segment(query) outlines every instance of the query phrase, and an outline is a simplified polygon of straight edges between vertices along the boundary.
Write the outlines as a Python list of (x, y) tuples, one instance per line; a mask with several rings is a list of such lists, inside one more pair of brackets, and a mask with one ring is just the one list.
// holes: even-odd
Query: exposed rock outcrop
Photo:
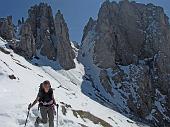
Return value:
[(48, 59), (54, 60), (58, 60), (61, 66), (65, 69), (70, 69), (75, 67), (74, 61), (73, 60), (75, 56), (70, 43), (68, 29), (63, 16), (60, 11), (58, 11), (54, 20), (51, 7), (46, 4), (42, 3), (41, 4), (31, 7), (28, 12), (29, 15), (27, 20), (26, 20), (31, 26), (32, 32), (34, 36), (36, 44), (36, 49), (39, 50), (41, 55), (47, 56)]
[(55, 16), (55, 28), (57, 40), (55, 45), (57, 49), (57, 58), (62, 67), (64, 67), (66, 69), (74, 68), (75, 66), (75, 64), (73, 60), (75, 57), (75, 55), (71, 46), (70, 40), (69, 37), (68, 29), (67, 24), (66, 24), (63, 16), (59, 10)]
[[(129, 68), (129, 80), (128, 84), (126, 84), (127, 86), (121, 86), (123, 87), (127, 87), (129, 85), (131, 90), (130, 92), (128, 91), (126, 92), (131, 94), (129, 94), (128, 99), (128, 106), (130, 109), (132, 111), (138, 115), (140, 116), (138, 117), (144, 118), (148, 115), (150, 114), (152, 107), (153, 102), (152, 97), (154, 96), (154, 92), (155, 92), (151, 83), (151, 81), (149, 73), (149, 67), (146, 65), (131, 65)], [(137, 95), (134, 95), (135, 94)]]
[(32, 33), (31, 27), (29, 23), (24, 23), (23, 25), (22, 23), (20, 34), (20, 42), (18, 42), (18, 44), (14, 50), (19, 54), (29, 59), (31, 59), (35, 54), (36, 53), (35, 40)]
[(54, 60), (56, 59), (56, 55), (55, 48), (53, 45), (53, 44), (55, 40), (55, 29), (53, 16), (51, 7), (48, 5), (44, 3), (40, 3), (39, 5), (36, 5), (32, 7), (28, 10), (28, 17), (26, 21), (27, 22), (31, 25), (31, 29), (36, 42), (36, 49), (39, 50), (40, 50), (40, 54), (41, 54), (48, 57), (49, 59)]
[(113, 96), (114, 95), (112, 91), (112, 87), (108, 74), (107, 76), (107, 71), (106, 70), (102, 70), (100, 73), (100, 81), (102, 85), (107, 92)]
[[(86, 56), (86, 58), (92, 58), (88, 64), (92, 64), (91, 63), (100, 69), (100, 74), (99, 72), (100, 79), (100, 83), (95, 83), (96, 87), (102, 85), (107, 93), (113, 96), (115, 92), (119, 91), (120, 95), (115, 97), (125, 98), (121, 100), (123, 104), (127, 106), (129, 110), (125, 109), (124, 110), (133, 112), (133, 115), (137, 116), (146, 120), (152, 120), (155, 126), (166, 126), (170, 125), (169, 106), (169, 96), (170, 86), (169, 82), (170, 68), (170, 26), (168, 21), (168, 17), (166, 16), (162, 7), (156, 6), (152, 4), (147, 4), (147, 5), (134, 2), (130, 2), (127, 0), (120, 1), (119, 3), (107, 1), (102, 4), (98, 14), (98, 19), (95, 21), (91, 20), (85, 27), (83, 36), (82, 41), (82, 45), (79, 52), (80, 60), (83, 59), (85, 60), (84, 53)], [(90, 67), (86, 70), (89, 74)], [(122, 110), (122, 106), (121, 109), (118, 105), (118, 109)], [(109, 72), (108, 69), (113, 69)], [(112, 96), (113, 101), (115, 98)], [(115, 107), (115, 105), (109, 104)], [(85, 49), (90, 49), (90, 51)], [(164, 112), (161, 111), (164, 109)]]
[[(94, 48), (94, 63), (103, 68), (115, 67), (115, 62), (123, 65), (127, 65), (133, 63), (138, 59), (148, 58), (153, 57), (159, 50), (164, 51), (167, 55), (169, 52), (169, 25), (167, 16), (164, 13), (163, 8), (155, 6), (151, 4), (145, 5), (127, 1), (122, 1), (119, 3), (106, 1), (103, 4), (99, 12), (97, 21), (95, 29), (97, 34), (95, 40), (96, 40)], [(87, 35), (88, 31), (87, 27), (95, 22), (90, 20), (85, 28), (83, 37), (82, 41)]]
[(68, 30), (67, 25), (65, 21), (63, 16), (60, 11), (58, 11), (54, 20), (51, 7), (47, 4), (43, 3), (39, 3), (41, 4), (33, 6), (28, 10), (28, 17), (25, 22), (23, 18), (21, 22), (19, 19), (18, 23), (20, 30), (20, 36), (19, 34), (20, 39), (19, 43), (17, 45), (14, 49), (16, 52), (22, 55), (27, 58), (31, 59), (33, 55), (39, 55), (39, 53), (44, 56), (51, 60), (58, 61), (63, 68), (67, 70), (75, 67), (75, 65), (74, 61), (75, 55), (70, 42)]
[(7, 16), (7, 18), (0, 18), (0, 36), (4, 39), (8, 40), (12, 40), (14, 37), (14, 29), (12, 21), (12, 16)]
[(91, 17), (90, 17), (88, 22), (86, 26), (84, 27), (82, 40), (83, 42), (89, 31), (92, 31), (93, 28), (96, 23), (96, 21)]

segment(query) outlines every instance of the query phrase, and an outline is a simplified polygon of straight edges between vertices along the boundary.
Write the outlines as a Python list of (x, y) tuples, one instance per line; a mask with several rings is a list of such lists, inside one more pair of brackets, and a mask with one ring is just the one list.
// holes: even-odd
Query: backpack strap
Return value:
[(44, 102), (43, 98), (44, 94), (45, 94), (43, 90), (40, 89), (37, 96), (39, 97), (39, 106), (49, 106), (54, 104), (53, 95), (53, 90), (51, 87), (48, 92), (49, 97), (51, 100), (47, 103), (48, 102)]

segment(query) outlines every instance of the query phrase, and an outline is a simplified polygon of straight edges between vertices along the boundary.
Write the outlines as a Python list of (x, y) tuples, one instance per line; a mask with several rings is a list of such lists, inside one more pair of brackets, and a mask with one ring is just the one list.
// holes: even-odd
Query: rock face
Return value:
[[(152, 4), (146, 4), (148, 5), (132, 2), (127, 1), (129, 0), (124, 0), (118, 3), (114, 2), (107, 1), (102, 4), (98, 14), (98, 19), (95, 21), (90, 19), (84, 30), (84, 34), (82, 40), (82, 45), (80, 49), (79, 55), (81, 60), (85, 59), (84, 54), (88, 55), (92, 58), (88, 64), (92, 63), (100, 69), (99, 77), (100, 84), (96, 83), (96, 87), (100, 85), (104, 88), (106, 92), (112, 96), (112, 100), (114, 104), (115, 99), (114, 94), (119, 91), (121, 98), (125, 98), (126, 102), (122, 101), (128, 108), (128, 110), (124, 109), (127, 112), (131, 111), (134, 115), (144, 119), (153, 121), (155, 126), (164, 126), (168, 127), (170, 124), (170, 117), (168, 114), (170, 113), (169, 106), (169, 96), (170, 86), (169, 82), (170, 66), (170, 26), (168, 20), (168, 18), (165, 14), (163, 8), (156, 6)], [(90, 51), (84, 49), (90, 46)], [(88, 73), (89, 68), (88, 67), (87, 72)], [(164, 109), (164, 112), (161, 110)], [(161, 105), (160, 107), (157, 105)]]
[(14, 36), (14, 30), (12, 20), (12, 16), (7, 16), (7, 18), (0, 18), (0, 36), (4, 39), (8, 40), (12, 40)]
[(112, 87), (108, 74), (107, 76), (107, 71), (106, 70), (102, 70), (100, 73), (100, 81), (102, 85), (107, 92), (113, 96), (114, 95), (112, 91)]
[[(127, 1), (123, 1), (118, 4), (114, 2), (111, 3), (107, 0), (102, 6), (99, 12), (97, 21), (96, 30), (98, 34), (98, 38), (96, 38), (95, 51), (94, 59), (96, 64), (99, 64), (102, 68), (114, 67), (115, 62), (119, 63), (123, 65), (127, 65), (133, 63), (136, 58), (140, 59), (154, 57), (152, 56), (161, 50), (166, 51), (168, 54), (170, 49), (166, 48), (170, 46), (168, 44), (169, 34), (169, 26), (168, 19), (164, 13), (163, 9), (161, 7), (157, 7), (151, 4), (146, 5), (138, 4), (133, 2), (131, 3)], [(109, 57), (104, 57), (107, 55)]]
[[(31, 25), (32, 32), (34, 36), (34, 37), (36, 40), (36, 47), (37, 49), (44, 48), (44, 42), (49, 41), (46, 43), (52, 43), (53, 41), (52, 36), (56, 35), (55, 34), (55, 30), (53, 16), (51, 7), (44, 3), (40, 3), (39, 5), (36, 5), (32, 7), (28, 10), (28, 17), (26, 21), (27, 22)], [(42, 52), (45, 54), (47, 53), (47, 56), (52, 57), (54, 56), (50, 56), (47, 52)]]
[(75, 66), (75, 64), (73, 60), (75, 57), (75, 55), (71, 47), (70, 41), (69, 39), (69, 35), (68, 31), (67, 24), (66, 24), (64, 19), (63, 16), (60, 11), (58, 11), (55, 17), (55, 22), (54, 20), (55, 26), (55, 28), (57, 39), (55, 46), (57, 47), (57, 57), (59, 61), (60, 64), (66, 69), (74, 68)]
[[(15, 47), (13, 45), (14, 51), (15, 51), (26, 58), (30, 59), (34, 56), (38, 56), (40, 54), (47, 57), (47, 58), (51, 60), (58, 61), (63, 68), (67, 70), (75, 67), (75, 65), (74, 61), (75, 55), (70, 43), (68, 29), (63, 16), (60, 11), (58, 11), (54, 19), (52, 12), (52, 10), (50, 6), (44, 3), (40, 3), (39, 5), (32, 6), (28, 11), (28, 17), (25, 22), (23, 18), (22, 17), (22, 21), (18, 20), (18, 26), (20, 29), (19, 40), (20, 40)], [(12, 22), (10, 17), (6, 19), (4, 19), (4, 23), (1, 25), (0, 23), (0, 29), (2, 32), (4, 37), (7, 39), (13, 38), (12, 34), (10, 34), (11, 26)], [(5, 34), (9, 33), (9, 35)]]
[(19, 54), (26, 57), (26, 58), (31, 59), (35, 54), (36, 53), (35, 40), (32, 33), (31, 27), (29, 23), (24, 23), (23, 25), (22, 23), (20, 34), (20, 41), (14, 50)]
[[(44, 3), (40, 3), (39, 5), (32, 6), (28, 11), (28, 17), (24, 22), (24, 18), (22, 18), (22, 21), (18, 19), (18, 29), (17, 38), (19, 41), (18, 43), (14, 42), (11, 43), (10, 46), (14, 51), (28, 59), (32, 59), (33, 56), (37, 56), (40, 54), (47, 57), (49, 59), (54, 61), (58, 61), (63, 68), (67, 70), (75, 67), (74, 58), (75, 58), (75, 54), (71, 46), (67, 25), (65, 21), (63, 16), (60, 11), (58, 11), (54, 19), (51, 8), (48, 4)], [(17, 39), (16, 38), (14, 35), (14, 29), (11, 16), (6, 17), (8, 18), (1, 18), (0, 21), (0, 36), (7, 40)]]
[(54, 20), (51, 7), (46, 4), (42, 3), (41, 4), (31, 7), (28, 12), (29, 15), (27, 20), (25, 21), (28, 22), (30, 24), (33, 35), (35, 39), (36, 45), (36, 49), (39, 50), (41, 55), (47, 56), (48, 59), (53, 60), (58, 60), (60, 64), (63, 68), (67, 70), (75, 67), (74, 61), (73, 60), (75, 56), (70, 43), (68, 29), (64, 19), (63, 16), (60, 11), (58, 11)]
[(32, 7), (28, 10), (28, 17), (26, 21), (27, 22), (30, 24), (33, 35), (35, 39), (36, 45), (36, 49), (39, 50), (40, 50), (40, 54), (41, 54), (48, 57), (49, 59), (54, 60), (56, 59), (56, 55), (55, 48), (53, 45), (53, 44), (55, 40), (55, 31), (54, 22), (53, 18), (52, 11), (51, 7), (44, 3), (40, 3), (39, 5), (36, 5)]
[(89, 31), (91, 31), (96, 23), (95, 19), (94, 21), (92, 17), (90, 17), (88, 23), (87, 24), (84, 28), (83, 33), (84, 33), (82, 39), (83, 42), (84, 40), (87, 35)]

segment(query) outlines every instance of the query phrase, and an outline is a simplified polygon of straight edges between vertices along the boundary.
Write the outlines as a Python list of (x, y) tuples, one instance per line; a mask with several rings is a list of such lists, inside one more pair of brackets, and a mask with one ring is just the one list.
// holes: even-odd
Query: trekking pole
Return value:
[(58, 127), (58, 109), (59, 105), (57, 103), (57, 127)]
[[(27, 123), (30, 110), (31, 109), (28, 109), (26, 121), (25, 122), (25, 126), (23, 127), (27, 127), (26, 126)], [(30, 102), (29, 107), (31, 104)]]

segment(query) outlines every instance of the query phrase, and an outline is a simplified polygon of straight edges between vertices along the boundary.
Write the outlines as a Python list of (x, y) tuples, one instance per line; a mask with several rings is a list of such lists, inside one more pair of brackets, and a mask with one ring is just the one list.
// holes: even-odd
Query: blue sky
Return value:
[[(96, 18), (97, 16), (98, 11), (101, 5), (101, 3), (105, 0), (0, 0), (0, 17), (4, 17), (8, 15), (12, 15), (15, 23), (16, 23), (17, 20), (23, 16), (23, 17), (27, 17), (27, 11), (29, 7), (37, 3), (44, 2), (49, 3), (49, 5), (51, 5), (53, 9), (53, 14), (55, 14), (56, 13), (58, 9), (60, 9), (64, 15), (65, 18), (69, 28), (69, 31), (71, 40), (80, 42), (82, 36), (82, 32), (84, 27), (88, 20), (90, 16)], [(155, 5), (159, 5), (163, 7), (166, 13), (170, 18), (170, 0), (136, 0), (137, 2), (146, 3), (154, 3)], [(120, 0), (115, 0), (118, 1)]]

